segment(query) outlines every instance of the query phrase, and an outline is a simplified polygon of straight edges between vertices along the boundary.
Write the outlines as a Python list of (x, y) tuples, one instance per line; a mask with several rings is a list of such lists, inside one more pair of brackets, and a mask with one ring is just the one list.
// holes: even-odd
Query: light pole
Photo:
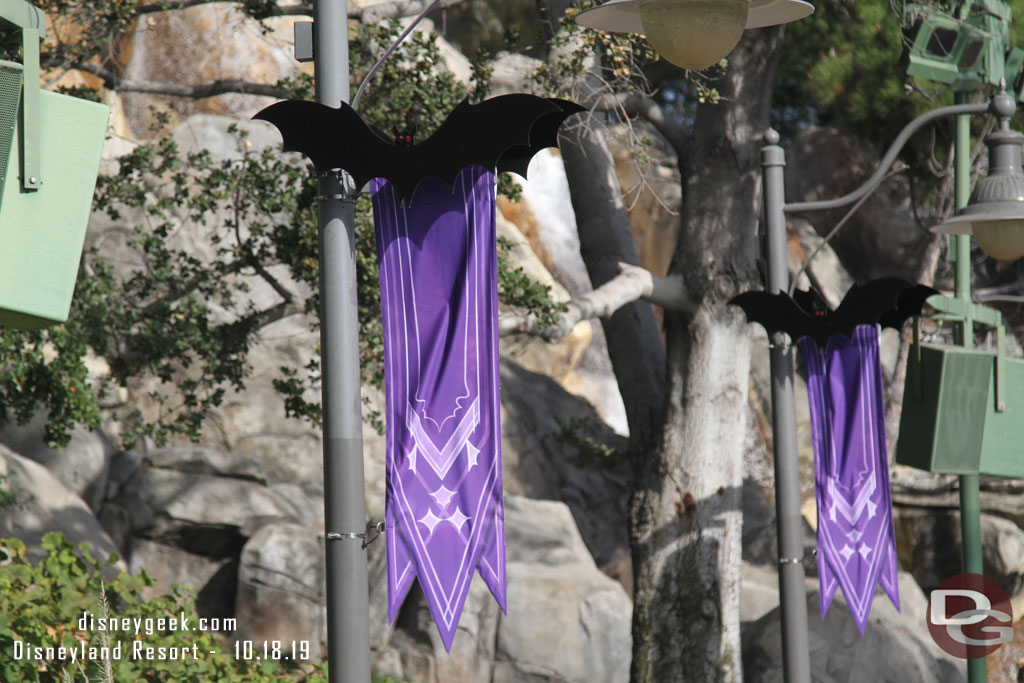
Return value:
[[(800, 505), (793, 411), (793, 367), (790, 348), (781, 332), (772, 339), (771, 366), (780, 560), (780, 589), (782, 608), (784, 657), (787, 681), (809, 681), (809, 675), (804, 673), (807, 634), (802, 565), (794, 561), (800, 557), (800, 519), (792, 514)], [(788, 291), (785, 214), (839, 209), (859, 200), (877, 187), (911, 135), (925, 125), (942, 118), (957, 117), (958, 137), (965, 135), (970, 115), (990, 112), (998, 117), (1001, 130), (1008, 130), (1008, 121), (1015, 111), (1014, 99), (1002, 91), (988, 103), (951, 105), (928, 112), (912, 120), (897, 136), (872, 176), (857, 189), (838, 199), (785, 204), (783, 197), (785, 157), (776, 132), (768, 131), (762, 153), (767, 253), (767, 292)], [(1024, 239), (1024, 228), (1020, 235), (1012, 234), (1024, 217), (1024, 194), (1006, 191), (1014, 182), (997, 182), (986, 200), (967, 203), (966, 190), (969, 170), (958, 169), (958, 199), (963, 199), (964, 212), (979, 224), (992, 223), (1010, 228), (1010, 238)], [(960, 476), (962, 542), (965, 572), (982, 574), (977, 472)], [(960, 340), (965, 346), (974, 342), (971, 333), (974, 318), (998, 313), (970, 303), (969, 235), (958, 235), (956, 298), (963, 311)], [(1005, 176), (1023, 184), (1020, 165), (1020, 143), (1024, 136), (989, 136), (990, 158), (1001, 160)], [(985, 679), (985, 659), (967, 660), (971, 683)], [(960, 165), (968, 156), (959, 151), (968, 149), (966, 139), (956, 146)], [(935, 307), (948, 310), (942, 296), (928, 299)], [(1005, 239), (990, 247), (997, 252), (1009, 248)], [(953, 225), (962, 231), (965, 222), (961, 220)], [(937, 225), (935, 231), (955, 229)], [(1016, 145), (1016, 159), (1011, 157)]]
[[(326, 593), (328, 662), (331, 679), (348, 683), (369, 683), (370, 676), (368, 572), (365, 548), (366, 513), (363, 465), (357, 294), (353, 211), (356, 191), (346, 173), (328, 172), (318, 179), (318, 213), (321, 314), (320, 319), (321, 336)], [(334, 108), (349, 100), (348, 22), (346, 0), (314, 0), (313, 43), (316, 101)]]
[[(990, 104), (966, 105), (964, 92), (957, 92), (957, 104), (918, 116), (901, 131), (871, 178), (855, 191), (836, 200), (786, 204), (784, 196), (785, 155), (776, 132), (768, 131), (762, 151), (767, 253), (767, 292), (788, 292), (785, 214), (839, 208), (851, 204), (876, 188), (910, 136), (925, 124), (943, 117), (957, 116), (956, 157), (956, 207), (962, 214), (935, 231), (977, 234), (981, 248), (997, 259), (1024, 256), (1024, 191), (1013, 195), (1013, 183), (989, 182), (989, 196), (978, 196), (967, 206), (969, 182), (969, 116), (991, 110), (1000, 120), (1002, 129), (1008, 132), (1008, 120), (1015, 108), (1014, 99), (1001, 92)], [(615, 32), (646, 33), (656, 51), (669, 61), (688, 69), (706, 68), (727, 55), (745, 29), (784, 23), (809, 15), (814, 8), (802, 0), (752, 0), (739, 12), (727, 2), (710, 3), (703, 0), (611, 0), (576, 17), (583, 27)], [(771, 341), (772, 397), (784, 675), (787, 682), (810, 682), (807, 616), (802, 559), (802, 532), (793, 387), (793, 359), (787, 336), (776, 332)], [(985, 0), (987, 10), (980, 19), (961, 17), (950, 29), (957, 35), (956, 53), (934, 52), (931, 40), (916, 39), (911, 55), (911, 67), (946, 76), (964, 84), (997, 83), (1004, 73), (1009, 14), (997, 0)], [(959, 343), (972, 345), (974, 319), (1000, 322), (999, 312), (970, 303), (969, 235), (960, 233), (952, 243), (957, 273), (955, 298), (933, 297), (929, 304), (960, 319)], [(982, 573), (977, 472), (960, 476), (961, 513), (964, 571)], [(1001, 178), (1012, 176), (1024, 187), (1020, 164), (1020, 143), (989, 137), (990, 153), (1004, 161), (1013, 161), (1012, 146), (1016, 144), (1016, 165)], [(948, 29), (939, 13), (928, 9), (922, 24), (931, 31)], [(972, 683), (985, 679), (984, 659), (968, 661), (968, 672)], [(964, 61), (962, 55), (975, 52), (976, 43), (984, 47), (983, 58)], [(709, 39), (700, 33), (718, 33)]]

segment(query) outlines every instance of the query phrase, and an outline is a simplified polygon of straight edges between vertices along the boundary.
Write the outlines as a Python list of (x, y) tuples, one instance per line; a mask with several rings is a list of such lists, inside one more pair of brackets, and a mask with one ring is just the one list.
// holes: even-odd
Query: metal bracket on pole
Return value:
[(328, 170), (318, 176), (322, 179), (336, 181), (330, 184), (331, 190), (327, 192), (321, 192), (314, 197), (315, 201), (320, 202), (332, 200), (336, 200), (354, 204), (360, 191), (355, 186), (354, 180), (348, 172), (341, 168)]
[[(995, 330), (997, 339), (995, 359), (994, 380), (995, 408), (996, 412), (1006, 412), (1005, 397), (1005, 327), (1000, 311), (977, 303), (966, 302), (962, 299), (939, 294), (929, 297), (925, 303), (937, 312), (927, 317), (941, 323), (947, 321), (966, 324), (966, 321), (983, 325)], [(915, 329), (915, 344), (919, 345), (919, 330)], [(920, 396), (920, 377), (915, 378)]]
[(313, 22), (307, 21), (295, 22), (293, 29), (294, 41), (294, 58), (300, 62), (308, 62), (314, 60), (314, 39)]
[[(366, 532), (361, 533), (351, 532), (327, 532), (326, 539), (331, 541), (335, 540), (358, 539), (362, 541), (361, 546), (364, 550), (383, 533), (385, 529), (385, 523), (382, 521), (368, 525)], [(370, 534), (371, 530), (376, 532), (371, 536)]]

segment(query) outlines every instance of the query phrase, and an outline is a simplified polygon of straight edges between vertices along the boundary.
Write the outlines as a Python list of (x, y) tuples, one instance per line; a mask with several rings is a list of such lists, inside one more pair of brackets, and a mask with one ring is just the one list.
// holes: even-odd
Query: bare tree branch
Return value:
[[(205, 275), (197, 275), (174, 291), (162, 296), (144, 307), (142, 312), (145, 317), (155, 315), (159, 306), (165, 306), (169, 303), (177, 301), (193, 292), (209, 278)], [(243, 258), (227, 264), (218, 272), (218, 276), (222, 277), (226, 275), (239, 272), (249, 262)]]
[[(288, 91), (274, 85), (254, 83), (238, 79), (223, 79), (203, 85), (184, 85), (172, 83), (123, 79), (111, 70), (85, 61), (72, 64), (62, 64), (61, 69), (75, 69), (96, 75), (102, 79), (106, 88), (126, 92), (139, 92), (197, 99), (201, 99), (229, 93), (260, 95), (284, 99), (291, 95)], [(365, 23), (376, 23), (389, 19), (413, 16), (421, 12), (430, 0), (391, 0), (362, 7), (349, 7), (348, 15)], [(136, 15), (181, 9), (223, 1), (219, 0), (177, 0), (141, 5), (135, 9)], [(312, 5), (299, 4), (278, 8), (278, 15), (312, 15)], [(444, 8), (455, 4), (460, 0), (442, 0), (438, 8)]]
[(552, 343), (565, 337), (580, 321), (595, 318), (606, 318), (625, 305), (641, 299), (673, 311), (690, 312), (695, 306), (686, 293), (681, 276), (658, 277), (642, 267), (619, 262), (619, 275), (592, 291), (568, 302), (568, 308), (555, 326), (542, 326), (536, 316), (530, 314), (522, 315), (510, 313), (502, 315), (499, 321), (499, 335), (523, 333), (542, 337)]
[[(135, 14), (139, 15), (159, 12), (185, 9), (190, 7), (218, 2), (222, 2), (222, 0), (173, 0), (175, 1), (158, 2), (145, 5), (141, 5), (135, 8)], [(291, 8), (281, 8), (282, 13)]]
[[(402, 18), (417, 15), (425, 9), (431, 0), (391, 0), (387, 2), (381, 2), (360, 7), (350, 7), (348, 13), (350, 17), (359, 19), (362, 23), (370, 24), (393, 18)], [(441, 0), (438, 9), (447, 8), (465, 0)]]
[(293, 293), (288, 289), (275, 277), (254, 257), (250, 255), (249, 262), (250, 264), (262, 278), (266, 282), (281, 296), (285, 303), (292, 303), (295, 297)]
[[(348, 6), (348, 16), (366, 23), (375, 23), (383, 20), (417, 15), (425, 8), (430, 0), (392, 0), (361, 7)], [(170, 0), (166, 1), (137, 6), (134, 12), (138, 15), (165, 11), (178, 10), (200, 5), (225, 1), (221, 0)], [(276, 8), (275, 16), (312, 16), (313, 10), (311, 3), (301, 3)], [(463, 0), (442, 0), (440, 7), (447, 7)]]
[(262, 328), (271, 323), (293, 315), (300, 314), (305, 312), (302, 305), (294, 301), (290, 302), (286, 301), (254, 314), (250, 319), (255, 319), (257, 327)]
[(80, 63), (71, 67), (98, 76), (103, 79), (106, 88), (124, 92), (141, 92), (199, 99), (230, 93), (261, 95), (286, 99), (290, 94), (286, 89), (271, 85), (254, 83), (236, 79), (223, 79), (207, 84), (191, 86), (171, 83), (122, 79), (111, 71), (90, 63)]
[(685, 128), (677, 122), (665, 116), (664, 110), (652, 99), (643, 95), (635, 93), (630, 94), (621, 93), (617, 94), (602, 94), (597, 96), (591, 106), (596, 111), (623, 113), (629, 117), (640, 117), (652, 124), (657, 131), (666, 139), (676, 153), (680, 155), (688, 138), (688, 134)]

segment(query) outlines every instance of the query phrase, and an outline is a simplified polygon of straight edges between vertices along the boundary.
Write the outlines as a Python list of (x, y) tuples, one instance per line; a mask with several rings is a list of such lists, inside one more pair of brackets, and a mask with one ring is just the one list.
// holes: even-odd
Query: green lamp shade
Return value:
[(6, 160), (6, 178), (0, 199), (0, 326), (33, 329), (65, 321), (68, 315), (79, 265), (110, 110), (105, 105), (42, 90), (39, 94), (41, 188), (33, 191), (23, 191), (20, 182), (21, 137), (15, 129), (13, 138), (17, 152), (12, 149)]

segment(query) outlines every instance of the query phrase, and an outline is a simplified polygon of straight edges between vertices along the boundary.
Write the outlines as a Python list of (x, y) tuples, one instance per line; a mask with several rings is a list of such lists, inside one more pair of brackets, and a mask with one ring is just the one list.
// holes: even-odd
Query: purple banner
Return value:
[(878, 582), (899, 609), (897, 560), (894, 535), (879, 351), (879, 333), (877, 325), (859, 325), (854, 330), (852, 341), (841, 334), (833, 335), (824, 351), (808, 336), (799, 341), (806, 368), (815, 467), (818, 526), (818, 561), (822, 618), (840, 586), (860, 632), (864, 632)]
[(391, 184), (379, 178), (371, 182), (378, 254), (385, 353), (386, 395), (386, 456), (387, 478), (386, 519), (389, 619), (393, 620), (413, 581), (417, 577), (446, 648), (450, 649), (473, 575), (477, 570), (504, 611), (505, 607), (505, 565), (500, 446), (500, 415), (494, 174), (479, 167), (468, 167), (459, 174), (453, 191), (437, 178), (423, 179), (411, 206), (397, 200)]

